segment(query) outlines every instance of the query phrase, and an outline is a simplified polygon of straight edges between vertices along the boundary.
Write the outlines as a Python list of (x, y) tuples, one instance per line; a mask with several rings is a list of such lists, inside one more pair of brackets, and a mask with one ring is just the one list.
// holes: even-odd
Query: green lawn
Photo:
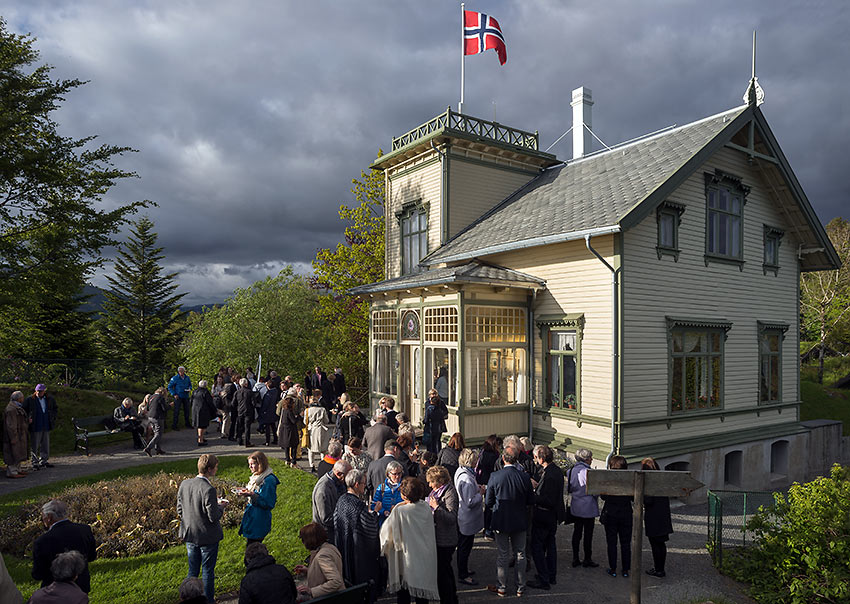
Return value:
[[(69, 454), (73, 452), (75, 442), (74, 433), (71, 422), (71, 417), (84, 417), (100, 415), (111, 415), (122, 399), (128, 396), (133, 399), (135, 406), (140, 402), (145, 394), (124, 392), (111, 392), (105, 393), (59, 386), (50, 386), (48, 392), (55, 397), (59, 409), (57, 423), (50, 436), (51, 455)], [(13, 391), (20, 390), (27, 396), (33, 394), (35, 384), (0, 384), (0, 399), (5, 407)], [(131, 436), (128, 432), (93, 439), (90, 444), (93, 448), (118, 441), (131, 441)]]
[[(108, 604), (165, 604), (177, 601), (177, 588), (187, 572), (186, 547), (176, 546), (154, 553), (126, 559), (99, 559), (91, 564), (92, 588), (89, 602)], [(273, 458), (270, 463), (281, 482), (277, 490), (278, 499), (273, 514), (272, 531), (264, 542), (278, 562), (290, 568), (308, 555), (297, 536), (299, 528), (311, 520), (311, 495), (315, 479), (312, 475), (288, 467)], [(84, 478), (55, 483), (0, 497), (0, 514), (7, 515), (15, 512), (21, 504), (33, 501), (71, 485), (162, 471), (192, 473), (197, 471), (197, 460), (183, 460), (112, 471)], [(246, 541), (238, 535), (238, 528), (227, 529), (220, 547), (216, 571), (217, 594), (236, 591), (244, 574), (243, 558)], [(14, 581), (26, 599), (40, 586), (30, 577), (31, 560), (4, 555), (5, 562)], [(246, 482), (249, 476), (244, 456), (220, 457), (219, 477)]]
[(813, 381), (802, 380), (800, 385), (803, 404), (801, 406), (801, 420), (826, 419), (839, 420), (843, 422), (843, 436), (850, 436), (850, 397), (846, 391), (824, 387)]

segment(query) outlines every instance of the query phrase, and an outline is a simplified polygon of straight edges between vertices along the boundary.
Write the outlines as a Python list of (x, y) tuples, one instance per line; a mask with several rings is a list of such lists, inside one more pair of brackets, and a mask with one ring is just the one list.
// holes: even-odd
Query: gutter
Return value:
[(600, 227), (532, 238), (519, 241), (479, 248), (468, 252), (461, 252), (453, 255), (441, 256), (431, 259), (427, 257), (422, 260), (428, 260), (427, 267), (436, 264), (481, 257), (487, 255), (557, 243), (572, 241), (594, 236), (613, 234), (621, 232), (620, 225), (611, 225), (613, 226)]
[(619, 408), (619, 359), (620, 355), (619, 344), (619, 278), (620, 270), (613, 267), (590, 245), (591, 235), (586, 233), (585, 240), (587, 249), (607, 267), (612, 273), (612, 391), (611, 418), (611, 450), (606, 457), (606, 465), (611, 456), (616, 454), (618, 442), (618, 427), (617, 420)]

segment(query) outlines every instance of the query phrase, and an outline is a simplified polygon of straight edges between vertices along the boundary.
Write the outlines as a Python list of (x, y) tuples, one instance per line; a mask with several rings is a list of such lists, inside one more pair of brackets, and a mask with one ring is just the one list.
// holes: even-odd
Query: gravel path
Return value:
[[(676, 506), (673, 511), (674, 532), (668, 545), (667, 577), (661, 580), (643, 575), (642, 602), (646, 604), (679, 604), (703, 602), (718, 598), (727, 603), (748, 604), (754, 602), (743, 594), (741, 585), (719, 574), (713, 567), (706, 550), (706, 505)], [(211, 430), (208, 437), (210, 446), (197, 448), (194, 430), (183, 429), (164, 434), (162, 445), (168, 455), (150, 457), (132, 449), (129, 434), (125, 443), (94, 448), (91, 457), (80, 454), (50, 458), (55, 467), (35, 472), (24, 479), (15, 480), (0, 478), (0, 494), (16, 492), (33, 486), (69, 479), (140, 464), (156, 464), (166, 460), (195, 458), (202, 452), (220, 455), (244, 455), (247, 449), (227, 440), (220, 440)], [(542, 604), (556, 603), (583, 604), (617, 604), (629, 602), (629, 580), (621, 577), (613, 578), (605, 574), (606, 550), (603, 526), (596, 524), (594, 532), (594, 558), (601, 565), (595, 569), (571, 568), (570, 538), (573, 528), (561, 526), (557, 534), (559, 561), (558, 582), (549, 592), (529, 589), (523, 599)], [(475, 587), (459, 586), (458, 596), (461, 603), (492, 602), (498, 598), (486, 589), (486, 584), (495, 582), (496, 544), (477, 538), (469, 565), (482, 585)], [(642, 563), (644, 570), (653, 565), (648, 543), (644, 540)], [(257, 447), (273, 457), (282, 457), (282, 451), (276, 447), (265, 447), (261, 444)], [(235, 604), (236, 597), (221, 596), (217, 602)], [(387, 603), (396, 601), (394, 597), (381, 599)], [(308, 471), (306, 462), (302, 461), (299, 466)]]

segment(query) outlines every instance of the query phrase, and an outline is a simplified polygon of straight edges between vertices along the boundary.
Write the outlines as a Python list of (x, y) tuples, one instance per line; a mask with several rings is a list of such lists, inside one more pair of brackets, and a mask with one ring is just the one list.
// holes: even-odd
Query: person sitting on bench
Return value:
[(141, 421), (134, 411), (132, 399), (128, 397), (123, 400), (121, 405), (116, 408), (113, 413), (113, 417), (115, 421), (116, 427), (122, 430), (131, 432), (134, 444), (134, 449), (141, 450), (144, 446), (141, 436), (143, 430)]

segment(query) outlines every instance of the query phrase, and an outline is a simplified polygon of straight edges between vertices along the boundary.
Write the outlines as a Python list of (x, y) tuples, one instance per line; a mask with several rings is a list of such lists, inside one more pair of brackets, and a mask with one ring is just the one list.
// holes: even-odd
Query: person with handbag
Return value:
[[(574, 518), (575, 527), (572, 537), (573, 567), (582, 566), (589, 568), (599, 567), (597, 563), (592, 560), (592, 544), (595, 519), (599, 514), (598, 500), (597, 496), (587, 494), (586, 489), (588, 471), (593, 458), (590, 450), (581, 447), (575, 454), (577, 460), (576, 464), (570, 471), (571, 512)], [(583, 549), (584, 553), (584, 560), (579, 559), (579, 546), (582, 541), (582, 537), (584, 537)]]
[(531, 480), (534, 491), (534, 500), (531, 533), (531, 552), (537, 572), (536, 580), (527, 581), (527, 586), (535, 589), (550, 590), (550, 584), (556, 583), (557, 565), (557, 558), (555, 537), (558, 523), (564, 516), (564, 503), (563, 499), (564, 483), (564, 476), (561, 470), (553, 463), (554, 459), (553, 451), (547, 445), (538, 445), (533, 450), (535, 462), (543, 468), (539, 481)]

